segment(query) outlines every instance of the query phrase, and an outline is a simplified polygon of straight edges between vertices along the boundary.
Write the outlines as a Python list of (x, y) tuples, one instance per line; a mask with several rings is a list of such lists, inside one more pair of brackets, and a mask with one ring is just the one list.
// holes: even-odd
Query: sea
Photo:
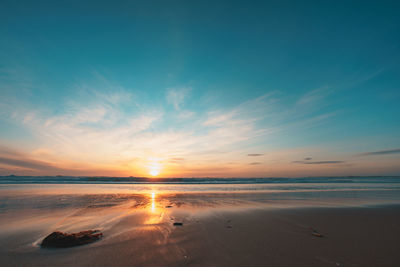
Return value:
[(48, 200), (52, 196), (63, 196), (71, 200), (72, 195), (73, 199), (97, 195), (91, 200), (98, 199), (103, 202), (105, 198), (98, 195), (114, 195), (113, 199), (121, 199), (114, 196), (121, 196), (125, 199), (131, 197), (156, 195), (160, 197), (178, 199), (187, 204), (192, 202), (205, 204), (213, 202), (234, 203), (238, 204), (251, 203), (266, 205), (271, 207), (282, 206), (292, 207), (315, 206), (348, 206), (400, 204), (400, 176), (335, 177), (311, 177), (289, 178), (285, 177), (251, 178), (156, 178), (134, 177), (83, 177), (61, 176), (0, 176), (0, 209), (16, 205), (23, 206), (37, 198), (43, 199), (46, 195)]

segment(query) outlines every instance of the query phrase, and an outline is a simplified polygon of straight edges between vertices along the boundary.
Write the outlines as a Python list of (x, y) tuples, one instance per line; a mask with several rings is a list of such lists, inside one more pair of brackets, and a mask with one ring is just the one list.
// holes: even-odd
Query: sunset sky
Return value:
[(55, 1), (4, 1), (0, 2), (0, 175), (90, 175), (113, 176), (204, 177), (278, 177), (362, 175), (400, 175), (400, 1), (267, 1), (259, 2), (239, 1), (116, 1), (66, 2), (62, 4)]

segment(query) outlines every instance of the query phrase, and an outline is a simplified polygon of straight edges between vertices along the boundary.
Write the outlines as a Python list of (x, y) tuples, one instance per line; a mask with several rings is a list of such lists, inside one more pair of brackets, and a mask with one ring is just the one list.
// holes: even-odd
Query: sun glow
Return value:
[(156, 160), (152, 160), (150, 164), (148, 165), (149, 173), (150, 175), (154, 177), (159, 175), (160, 174), (161, 164)]
[(153, 169), (152, 170), (151, 169), (149, 173), (151, 174), (149, 175), (156, 176), (159, 174), (159, 170)]

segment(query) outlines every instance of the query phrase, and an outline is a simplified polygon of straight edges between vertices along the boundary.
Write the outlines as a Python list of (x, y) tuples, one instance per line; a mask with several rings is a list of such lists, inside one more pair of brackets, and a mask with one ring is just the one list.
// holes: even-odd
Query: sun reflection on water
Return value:
[(149, 198), (150, 198), (150, 202), (148, 208), (148, 217), (146, 221), (145, 220), (145, 224), (158, 224), (162, 222), (164, 215), (164, 210), (157, 205), (157, 195), (155, 191), (152, 191)]
[(156, 209), (155, 204), (156, 204), (155, 201), (155, 192), (152, 192), (151, 195), (151, 212), (152, 212), (154, 213)]

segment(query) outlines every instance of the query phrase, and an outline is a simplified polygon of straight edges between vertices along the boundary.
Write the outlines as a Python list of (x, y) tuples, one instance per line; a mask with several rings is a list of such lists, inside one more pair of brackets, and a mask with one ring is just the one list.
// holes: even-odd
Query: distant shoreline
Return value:
[(0, 176), (0, 184), (274, 184), (297, 183), (382, 183), (400, 183), (400, 176), (351, 176), (329, 177), (301, 177), (293, 178), (283, 177), (247, 178), (162, 178), (134, 177), (116, 177), (84, 176)]

